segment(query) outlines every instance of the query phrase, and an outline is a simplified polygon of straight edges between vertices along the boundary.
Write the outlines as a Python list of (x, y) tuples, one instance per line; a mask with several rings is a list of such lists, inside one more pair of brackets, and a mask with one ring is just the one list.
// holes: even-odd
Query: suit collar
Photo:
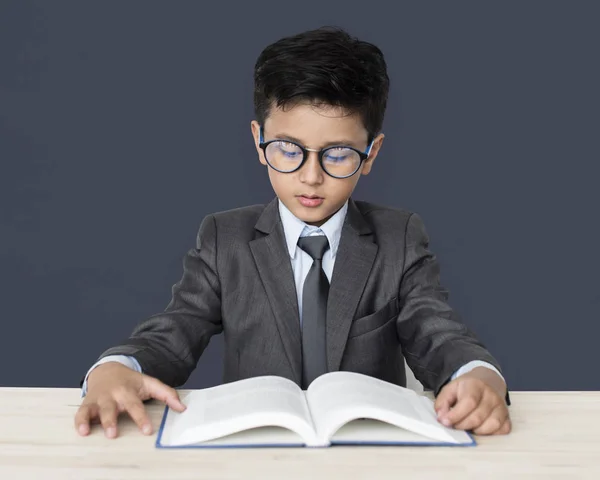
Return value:
[(279, 222), (280, 224), (280, 219), (278, 209), (278, 197), (269, 202), (266, 206), (257, 221), (255, 225), (255, 229), (261, 232), (266, 234), (270, 234), (274, 229)]

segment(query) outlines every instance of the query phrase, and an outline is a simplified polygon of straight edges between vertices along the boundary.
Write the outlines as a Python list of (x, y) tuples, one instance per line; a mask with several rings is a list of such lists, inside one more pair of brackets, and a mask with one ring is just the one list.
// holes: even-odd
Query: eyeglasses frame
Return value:
[[(333, 178), (340, 179), (348, 178), (356, 174), (365, 160), (369, 157), (375, 139), (372, 140), (365, 152), (363, 152), (353, 147), (346, 145), (332, 145), (320, 150), (309, 148), (290, 140), (280, 139), (275, 139), (265, 142), (263, 134), (263, 128), (260, 126), (259, 141), (259, 146), (263, 151), (264, 156), (269, 166), (279, 173), (292, 173), (300, 169), (306, 162), (310, 152), (318, 153), (318, 160), (322, 170), (328, 175)], [(343, 176), (336, 176), (327, 171), (323, 164), (323, 156), (326, 151), (337, 148), (346, 148), (354, 151), (359, 154), (360, 161), (356, 169), (350, 174)], [(303, 158), (299, 165), (292, 170), (279, 170), (272, 165), (267, 158), (266, 149), (269, 145), (276, 142), (284, 142), (292, 144), (298, 147), (303, 152)]]

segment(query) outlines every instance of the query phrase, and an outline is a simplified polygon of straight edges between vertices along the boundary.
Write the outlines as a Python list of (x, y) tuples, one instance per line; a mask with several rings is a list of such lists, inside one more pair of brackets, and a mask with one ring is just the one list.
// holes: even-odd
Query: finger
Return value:
[(497, 433), (504, 424), (508, 416), (507, 408), (501, 404), (495, 407), (487, 419), (483, 422), (478, 427), (474, 428), (473, 433), (480, 435), (491, 435)]
[[(472, 430), (480, 427), (487, 421), (498, 404), (495, 397), (484, 393), (478, 406), (462, 420), (454, 424), (454, 428), (462, 430)], [(496, 427), (500, 428), (501, 424)]]
[(458, 399), (453, 407), (441, 420), (442, 423), (447, 426), (455, 425), (459, 423), (472, 413), (480, 404), (482, 397), (482, 391), (475, 389), (464, 393), (458, 391)]
[(105, 432), (105, 436), (109, 438), (115, 438), (117, 435), (117, 424), (118, 410), (116, 402), (111, 398), (106, 399), (98, 401), (100, 421)]
[(439, 418), (445, 417), (457, 400), (458, 382), (451, 382), (442, 388), (435, 401), (434, 406)]
[(156, 379), (148, 376), (147, 381), (147, 387), (149, 395), (154, 398), (163, 402), (175, 411), (182, 412), (186, 409), (186, 406), (182, 403), (176, 390), (168, 386)]
[(465, 430), (469, 431), (481, 428), (482, 425), (489, 420), (489, 417), (492, 410), (489, 406), (480, 406), (475, 409), (459, 422), (453, 424), (453, 428), (460, 430)]
[(74, 421), (75, 427), (77, 431), (80, 435), (85, 436), (90, 433), (90, 425), (93, 420), (97, 415), (97, 405), (92, 403), (87, 404), (82, 404), (79, 408), (75, 415)]
[(509, 417), (505, 420), (505, 421), (502, 427), (498, 430), (497, 434), (500, 435), (505, 435), (511, 432), (512, 430), (512, 423)]
[(444, 406), (438, 410), (437, 411), (437, 418), (440, 422), (445, 419), (445, 418), (450, 410), (448, 407)]
[(122, 403), (124, 409), (138, 426), (143, 433), (147, 435), (152, 433), (152, 426), (148, 416), (142, 403), (138, 397), (132, 395), (125, 399)]

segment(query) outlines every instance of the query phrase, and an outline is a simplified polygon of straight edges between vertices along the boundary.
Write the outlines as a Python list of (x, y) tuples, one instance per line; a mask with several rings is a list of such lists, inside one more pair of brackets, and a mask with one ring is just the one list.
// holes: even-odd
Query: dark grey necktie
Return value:
[(298, 246), (313, 258), (313, 263), (307, 275), (303, 285), (302, 304), (302, 361), (303, 365), (302, 382), (302, 388), (306, 389), (313, 380), (327, 371), (326, 344), (326, 319), (327, 301), (329, 290), (329, 282), (325, 273), (322, 268), (322, 257), (329, 247), (328, 241), (326, 236), (301, 237), (298, 242)]

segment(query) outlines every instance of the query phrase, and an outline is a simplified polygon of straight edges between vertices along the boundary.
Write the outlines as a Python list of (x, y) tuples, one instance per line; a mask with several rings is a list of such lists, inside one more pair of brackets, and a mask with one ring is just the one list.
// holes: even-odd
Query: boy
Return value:
[(256, 119), (250, 123), (259, 160), (267, 169), (276, 198), (267, 205), (252, 206), (207, 216), (201, 223), (195, 247), (185, 255), (183, 278), (173, 287), (172, 299), (165, 311), (140, 323), (125, 343), (105, 351), (88, 372), (82, 387), (85, 397), (74, 419), (79, 434), (88, 435), (92, 420), (99, 420), (108, 438), (116, 437), (118, 413), (127, 412), (146, 435), (153, 431), (142, 402), (155, 397), (179, 412), (185, 408), (173, 387), (184, 384), (213, 334), (225, 332), (224, 382), (262, 375), (277, 375), (291, 379), (304, 389), (321, 373), (338, 370), (355, 371), (405, 386), (404, 358), (424, 387), (435, 391), (437, 416), (442, 423), (479, 434), (502, 434), (510, 432), (507, 389), (496, 362), (446, 303), (447, 295), (439, 284), (439, 265), (428, 249), (428, 238), (419, 216), (406, 211), (388, 208), (350, 199), (360, 176), (369, 174), (384, 140), (381, 130), (386, 105), (389, 81), (383, 56), (379, 48), (351, 37), (342, 30), (323, 28), (282, 39), (266, 48), (256, 61), (254, 95)]

